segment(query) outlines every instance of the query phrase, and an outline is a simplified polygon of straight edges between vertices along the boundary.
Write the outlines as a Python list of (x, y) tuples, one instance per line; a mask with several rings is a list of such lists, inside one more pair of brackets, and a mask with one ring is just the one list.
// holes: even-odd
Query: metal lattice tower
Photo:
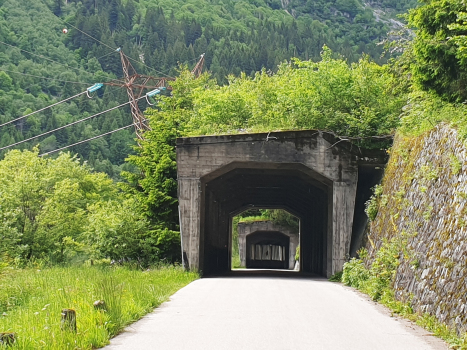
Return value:
[[(138, 74), (128, 58), (119, 47), (117, 50), (120, 54), (124, 78), (123, 80), (115, 80), (104, 85), (124, 87), (126, 88), (130, 103), (132, 118), (138, 140), (143, 140), (143, 133), (150, 129), (148, 122), (138, 105), (138, 100), (142, 97), (144, 92), (148, 89), (150, 90), (166, 88), (170, 90), (171, 89), (167, 82), (175, 80), (174, 78), (166, 77), (155, 77), (146, 75)], [(204, 64), (204, 58), (205, 54), (202, 54), (192, 72), (197, 78), (201, 75)]]

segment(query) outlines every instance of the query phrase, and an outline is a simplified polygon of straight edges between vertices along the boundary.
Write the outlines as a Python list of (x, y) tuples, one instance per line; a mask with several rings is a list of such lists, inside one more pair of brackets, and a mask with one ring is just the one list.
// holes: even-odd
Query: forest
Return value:
[[(262, 69), (276, 73), (280, 64), (295, 57), (305, 60), (319, 60), (322, 47), (326, 44), (336, 55), (341, 55), (349, 62), (357, 62), (363, 52), (376, 62), (385, 63), (388, 57), (381, 57), (383, 46), (377, 44), (387, 38), (387, 32), (394, 29), (391, 24), (397, 14), (416, 5), (415, 1), (377, 1), (367, 5), (360, 1), (291, 1), (284, 9), (279, 1), (213, 1), (201, 0), (181, 1), (87, 0), (83, 1), (43, 0), (31, 3), (25, 0), (0, 0), (0, 124), (27, 114), (84, 91), (87, 87), (122, 77), (122, 69), (119, 55), (115, 50), (120, 46), (129, 57), (139, 73), (165, 77), (175, 77), (180, 63), (193, 67), (201, 54), (205, 53), (205, 68), (220, 85), (228, 84), (228, 74), (239, 76), (242, 71), (250, 77)], [(83, 96), (0, 129), (0, 156), (6, 153), (2, 148), (52, 130), (77, 120), (109, 109), (128, 101), (124, 89), (105, 85), (92, 100)], [(120, 172), (133, 170), (123, 159), (133, 152), (134, 134), (129, 129), (73, 147), (71, 151), (98, 171), (105, 172), (116, 180), (121, 180)], [(41, 151), (46, 152), (131, 124), (130, 109), (125, 106), (92, 119), (13, 147), (21, 149), (30, 149), (39, 143)], [(148, 106), (141, 102), (141, 109)]]

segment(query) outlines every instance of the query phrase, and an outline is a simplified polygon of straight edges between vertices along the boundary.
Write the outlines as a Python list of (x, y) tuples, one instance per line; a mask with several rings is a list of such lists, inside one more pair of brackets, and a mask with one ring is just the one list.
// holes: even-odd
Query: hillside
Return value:
[[(382, 47), (377, 45), (391, 28), (390, 18), (414, 5), (414, 1), (380, 1), (367, 4), (357, 0), (350, 2), (345, 1), (259, 0), (254, 2), (209, 0), (170, 1), (166, 0), (89, 0), (81, 1), (45, 0), (31, 3), (24, 0), (0, 0), (0, 124), (74, 95), (94, 84), (122, 76), (120, 60), (113, 48), (122, 47), (126, 54), (143, 62), (134, 66), (143, 74), (176, 76), (178, 63), (185, 63), (192, 67), (201, 53), (206, 53), (206, 68), (221, 85), (226, 83), (227, 74), (253, 73), (264, 68), (275, 71), (280, 63), (293, 57), (318, 60), (324, 44), (351, 62), (355, 62), (364, 52), (380, 63)], [(0, 128), (0, 148), (108, 109), (127, 101), (126, 93), (122, 89), (105, 87), (91, 100), (83, 96), (8, 126)], [(132, 152), (134, 135), (130, 129), (71, 148), (96, 169), (117, 177), (122, 169), (130, 169), (123, 159)], [(76, 125), (17, 146), (29, 149), (40, 141), (41, 151), (46, 152), (131, 124), (129, 109), (124, 107), (102, 115), (88, 122)], [(64, 28), (69, 29), (67, 34), (61, 33)]]

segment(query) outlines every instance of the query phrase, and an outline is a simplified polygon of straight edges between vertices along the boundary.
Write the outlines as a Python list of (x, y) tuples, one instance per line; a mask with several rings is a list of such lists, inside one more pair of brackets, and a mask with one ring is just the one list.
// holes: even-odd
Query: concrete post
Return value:
[(183, 254), (189, 259), (185, 263), (189, 269), (198, 271), (200, 267), (199, 260), (201, 246), (200, 241), (200, 219), (201, 215), (200, 200), (200, 181), (196, 178), (179, 178), (178, 184), (180, 213), (180, 224), (183, 229), (182, 232), (182, 240), (183, 244), (182, 249)]

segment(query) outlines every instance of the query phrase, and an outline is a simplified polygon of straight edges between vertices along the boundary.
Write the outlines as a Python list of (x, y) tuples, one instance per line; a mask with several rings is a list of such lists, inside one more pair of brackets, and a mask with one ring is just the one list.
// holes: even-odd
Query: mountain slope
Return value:
[[(251, 73), (263, 69), (275, 71), (279, 63), (294, 57), (319, 60), (323, 45), (329, 46), (336, 55), (340, 54), (350, 62), (357, 61), (362, 53), (369, 54), (377, 63), (385, 62), (380, 57), (383, 48), (377, 45), (391, 28), (391, 21), (397, 21), (397, 14), (415, 5), (413, 0), (382, 0), (365, 3), (359, 0), (257, 0), (253, 1), (233, 0), (70, 0), (42, 0), (31, 2), (24, 0), (0, 0), (0, 107), (0, 124), (79, 93), (96, 82), (103, 82), (123, 75), (116, 47), (122, 47), (126, 54), (141, 61), (134, 64), (137, 71), (143, 74), (176, 76), (178, 63), (185, 63), (192, 67), (201, 53), (206, 53), (206, 67), (221, 84), (227, 83), (227, 74)], [(83, 96), (11, 125), (0, 128), (0, 148), (128, 101), (124, 89), (105, 87), (91, 100)], [(128, 108), (121, 108), (105, 114), (95, 119), (18, 146), (30, 148), (39, 142), (42, 151), (48, 151), (130, 124), (131, 118)], [(113, 175), (120, 171), (134, 141), (134, 134), (129, 130), (71, 148), (97, 169)], [(68, 34), (61, 33), (64, 28), (68, 29)]]

